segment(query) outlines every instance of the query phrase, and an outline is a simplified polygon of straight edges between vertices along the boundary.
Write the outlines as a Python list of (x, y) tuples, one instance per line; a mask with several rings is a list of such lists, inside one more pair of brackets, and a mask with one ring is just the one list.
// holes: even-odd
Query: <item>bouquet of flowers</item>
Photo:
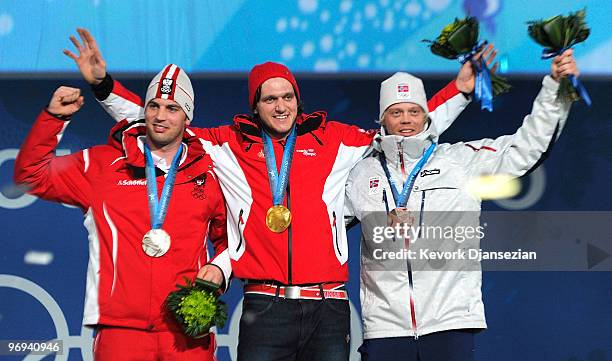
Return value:
[(218, 293), (219, 285), (199, 279), (193, 282), (185, 277), (186, 285), (177, 285), (177, 290), (170, 293), (166, 300), (166, 307), (174, 316), (183, 329), (185, 334), (195, 338), (202, 337), (208, 334), (212, 326), (223, 327), (227, 319), (227, 307), (225, 303), (218, 299), (219, 291)]
[[(542, 59), (548, 59), (561, 54), (574, 45), (584, 41), (588, 38), (590, 31), (585, 21), (585, 11), (584, 9), (566, 16), (558, 15), (548, 19), (528, 22), (528, 30), (529, 36), (539, 44), (545, 47), (542, 55)], [(589, 106), (590, 104), (590, 98), (586, 90), (578, 80), (572, 75), (561, 79), (557, 95), (558, 99), (565, 101), (574, 101), (579, 100), (581, 96)]]
[(476, 70), (477, 74), (475, 92), (476, 98), (481, 101), (482, 109), (487, 109), (492, 112), (492, 101), (493, 97), (509, 91), (511, 87), (509, 83), (502, 77), (495, 74), (488, 69), (485, 61), (481, 58), (477, 61), (473, 59), (476, 54), (482, 50), (487, 44), (487, 42), (478, 43), (479, 31), (479, 23), (475, 17), (469, 17), (462, 19), (457, 19), (452, 23), (445, 26), (440, 34), (435, 41), (422, 40), (430, 44), (430, 50), (437, 55), (449, 59), (458, 59), (461, 63), (472, 62)]

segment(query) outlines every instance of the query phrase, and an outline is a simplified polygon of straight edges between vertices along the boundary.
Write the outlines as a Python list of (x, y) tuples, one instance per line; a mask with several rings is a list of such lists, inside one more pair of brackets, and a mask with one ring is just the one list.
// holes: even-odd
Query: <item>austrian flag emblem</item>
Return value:
[(170, 94), (172, 91), (173, 80), (171, 79), (167, 79), (167, 78), (162, 80), (162, 87), (160, 88), (160, 92), (163, 94)]

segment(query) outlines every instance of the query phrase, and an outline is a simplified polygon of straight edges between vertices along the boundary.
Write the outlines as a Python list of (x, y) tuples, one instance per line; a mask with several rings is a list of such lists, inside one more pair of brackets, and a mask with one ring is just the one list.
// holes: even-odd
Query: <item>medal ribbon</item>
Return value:
[(169, 202), (175, 181), (176, 175), (182, 152), (182, 145), (177, 151), (174, 157), (163, 186), (159, 202), (157, 198), (157, 185), (155, 173), (155, 167), (151, 151), (147, 143), (144, 141), (144, 151), (146, 159), (145, 170), (147, 182), (147, 186), (148, 200), (152, 229), (161, 229), (168, 209)]
[(262, 130), (262, 136), (269, 181), (274, 205), (282, 205), (286, 189), (289, 179), (289, 171), (291, 164), (297, 137), (297, 131), (295, 125), (294, 125), (287, 138), (281, 163), (280, 174), (277, 169), (275, 155), (271, 137), (266, 132)]
[(489, 43), (485, 40), (480, 44), (476, 44), (469, 53), (459, 55), (458, 60), (463, 64), (469, 61), (473, 63), (476, 69), (476, 74), (474, 94), (476, 99), (481, 102), (481, 109), (486, 109), (489, 111), (493, 111), (493, 90), (488, 67), (482, 57), (476, 61), (472, 58)]
[(433, 153), (437, 145), (436, 143), (432, 143), (428, 148), (412, 170), (403, 186), (402, 192), (399, 193), (395, 182), (391, 176), (384, 153), (380, 153), (379, 158), (384, 171), (390, 185), (393, 197), (397, 208), (400, 207), (405, 207), (413, 187), (417, 175), (424, 166)]

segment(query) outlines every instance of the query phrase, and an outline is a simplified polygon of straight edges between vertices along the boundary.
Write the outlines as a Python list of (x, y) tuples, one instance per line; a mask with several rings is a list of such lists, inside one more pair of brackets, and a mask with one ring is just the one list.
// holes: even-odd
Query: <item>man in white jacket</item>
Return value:
[[(474, 333), (486, 327), (481, 291), (481, 271), (479, 261), (452, 262), (441, 268), (406, 251), (433, 246), (422, 231), (429, 225), (472, 227), (478, 231), (481, 199), (467, 191), (467, 184), (477, 176), (499, 174), (520, 177), (537, 165), (550, 145), (558, 138), (568, 116), (570, 104), (557, 101), (558, 78), (579, 73), (571, 48), (553, 60), (550, 74), (543, 79), (542, 88), (534, 102), (531, 113), (525, 117), (522, 126), (512, 135), (453, 144), (437, 144), (439, 132), (429, 119), (425, 92), (421, 80), (407, 73), (397, 73), (382, 83), (380, 91), (380, 119), (383, 133), (373, 142), (377, 152), (356, 165), (349, 177), (346, 188), (347, 212), (361, 222), (362, 235), (361, 252), (361, 300), (364, 330), (364, 342), (360, 349), (362, 360), (445, 360), (474, 360)], [(459, 252), (478, 247), (482, 233), (477, 231), (465, 239), (436, 243), (436, 247)], [(399, 232), (406, 226), (414, 232)], [(391, 227), (393, 232), (385, 233)]]

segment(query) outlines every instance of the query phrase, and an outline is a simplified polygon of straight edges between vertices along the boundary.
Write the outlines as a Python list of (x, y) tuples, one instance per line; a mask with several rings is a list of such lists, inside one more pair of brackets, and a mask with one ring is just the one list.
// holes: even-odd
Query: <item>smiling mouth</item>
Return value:
[(164, 132), (164, 131), (169, 128), (160, 124), (153, 124), (153, 130), (156, 132)]
[(404, 129), (400, 129), (399, 132), (404, 134), (413, 133), (416, 131), (414, 129), (410, 129), (402, 128)]
[(287, 115), (278, 115), (272, 116), (276, 119), (280, 120), (284, 120), (288, 118), (289, 117), (288, 113)]

